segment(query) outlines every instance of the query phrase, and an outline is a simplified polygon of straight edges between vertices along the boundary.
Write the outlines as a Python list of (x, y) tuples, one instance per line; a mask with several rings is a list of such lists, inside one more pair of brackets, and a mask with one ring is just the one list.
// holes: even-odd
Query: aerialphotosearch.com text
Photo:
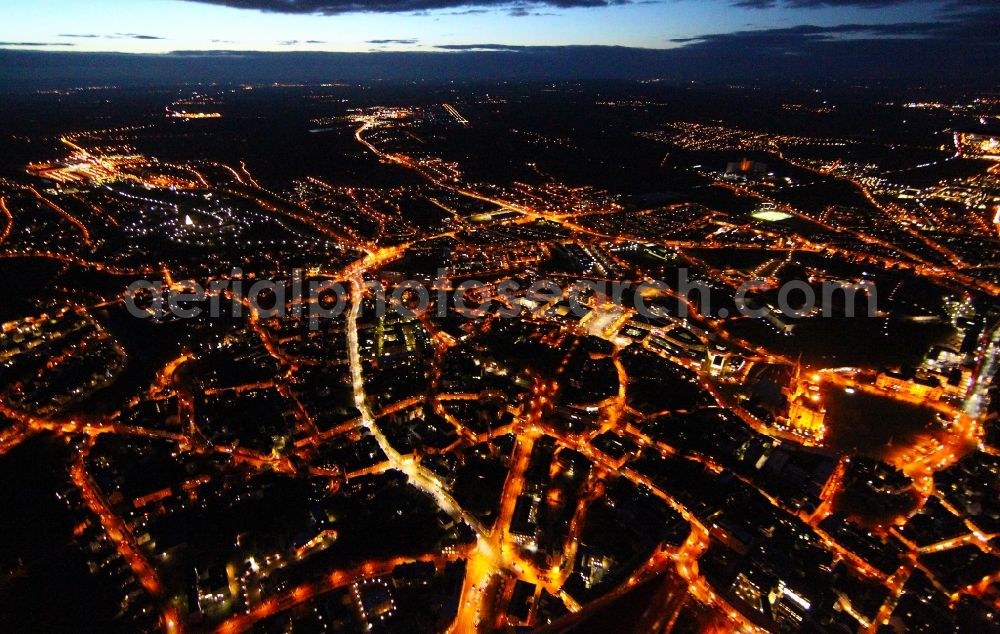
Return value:
[[(432, 284), (408, 279), (387, 286), (375, 279), (364, 280), (364, 289), (374, 301), (374, 310), (379, 318), (392, 312), (409, 317), (432, 309), (438, 317), (446, 317), (451, 309), (465, 318), (478, 319), (492, 312), (502, 318), (514, 318), (562, 300), (579, 319), (592, 310), (593, 297), (600, 297), (602, 302), (633, 310), (645, 318), (662, 318), (664, 297), (677, 300), (671, 314), (684, 319), (695, 305), (699, 315), (723, 318), (735, 315), (726, 306), (712, 312), (712, 289), (706, 282), (689, 278), (687, 269), (680, 268), (675, 285), (660, 280), (603, 282), (581, 279), (563, 285), (549, 279), (539, 279), (526, 286), (510, 278), (495, 283), (471, 279), (455, 282), (441, 270)], [(245, 280), (240, 269), (234, 268), (230, 279), (212, 280), (206, 287), (191, 279), (167, 285), (163, 281), (137, 280), (128, 286), (125, 298), (128, 311), (137, 318), (154, 318), (241, 317), (246, 310), (261, 319), (307, 319), (314, 330), (322, 320), (340, 317), (349, 307), (351, 283), (333, 280), (305, 279), (304, 271), (296, 269), (289, 280)], [(798, 318), (813, 315), (833, 317), (833, 299), (840, 293), (841, 317), (856, 317), (859, 296), (866, 301), (862, 316), (875, 317), (877, 310), (877, 288), (872, 281), (856, 283), (825, 281), (817, 286), (798, 279), (773, 287), (761, 278), (746, 281), (733, 291), (731, 304), (740, 316), (759, 318), (777, 310), (785, 317)], [(771, 300), (765, 305), (759, 300), (766, 292)]]

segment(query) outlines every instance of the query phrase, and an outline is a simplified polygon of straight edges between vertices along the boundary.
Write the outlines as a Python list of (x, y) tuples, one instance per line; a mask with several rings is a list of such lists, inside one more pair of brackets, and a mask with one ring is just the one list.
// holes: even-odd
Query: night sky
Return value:
[[(65, 83), (70, 80), (129, 82), (184, 78), (200, 80), (310, 80), (327, 78), (500, 79), (596, 78), (721, 80), (805, 78), (810, 80), (884, 78), (910, 82), (935, 79), (990, 84), (996, 81), (1000, 3), (993, 0), (536, 0), (30, 0), (6, 1), (0, 31), (0, 86)], [(191, 62), (191, 57), (215, 58), (206, 64)], [(381, 53), (363, 61), (357, 54)]]
[[(0, 33), (4, 46), (39, 49), (157, 53), (181, 50), (336, 51), (401, 50), (432, 50), (441, 45), (497, 44), (542, 46), (573, 45), (610, 45), (653, 48), (679, 47), (697, 37), (737, 34), (787, 33), (805, 25), (817, 27), (811, 38), (914, 37), (966, 34), (983, 25), (984, 16), (995, 19), (994, 1), (792, 0), (551, 0), (536, 2), (511, 2), (492, 0), (144, 0), (15, 0), (6, 3)], [(996, 31), (982, 29), (982, 37), (993, 36)]]

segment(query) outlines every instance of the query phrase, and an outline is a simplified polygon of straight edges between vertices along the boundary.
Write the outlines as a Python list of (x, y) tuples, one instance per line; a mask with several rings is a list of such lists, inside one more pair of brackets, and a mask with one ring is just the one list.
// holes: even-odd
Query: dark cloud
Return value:
[(758, 9), (767, 9), (782, 6), (793, 8), (847, 7), (876, 8), (912, 3), (914, 0), (734, 0), (731, 5), (739, 7)]
[(416, 13), (444, 9), (464, 10), (485, 7), (528, 11), (530, 7), (574, 8), (601, 7), (627, 4), (631, 4), (633, 0), (532, 0), (515, 3), (510, 0), (188, 0), (192, 1), (244, 9), (254, 9), (267, 12), (333, 15), (349, 13)]
[(117, 33), (104, 35), (94, 34), (59, 34), (59, 37), (66, 38), (91, 39), (103, 38), (104, 39), (124, 39), (147, 40), (161, 40), (165, 38), (156, 36), (132, 33)]
[(768, 9), (776, 7), (785, 7), (797, 9), (811, 9), (829, 7), (845, 7), (874, 9), (907, 4), (914, 4), (921, 1), (925, 4), (937, 5), (943, 9), (957, 9), (995, 6), (996, 0), (852, 0), (732, 0), (731, 5), (739, 7), (757, 9)]
[(993, 45), (998, 43), (996, 34), (1000, 29), (1000, 10), (985, 9), (969, 13), (952, 15), (938, 21), (909, 22), (882, 24), (847, 24), (828, 26), (802, 25), (784, 28), (737, 31), (671, 39), (670, 41), (688, 46), (715, 47), (738, 45), (788, 47), (801, 47), (816, 43), (871, 39), (921, 39), (951, 41), (958, 44), (976, 42)]
[(523, 6), (516, 6), (509, 9), (508, 15), (512, 17), (550, 16), (555, 13), (534, 11), (527, 7)]
[(541, 47), (535, 47), (515, 45), (491, 44), (445, 44), (443, 45), (437, 45), (433, 48), (449, 51), (507, 52), (517, 52)]
[(895, 37), (931, 36), (941, 28), (941, 22), (911, 22), (903, 23), (863, 25), (859, 24), (848, 24), (829, 26), (802, 25), (785, 28), (739, 31), (670, 39), (671, 42), (684, 44), (695, 43), (730, 43), (740, 41), (763, 41), (768, 40), (777, 42), (803, 40), (831, 40), (848, 36)]
[(413, 38), (407, 38), (403, 39), (377, 39), (365, 41), (369, 44), (382, 45), (388, 45), (392, 44), (399, 45), (412, 45), (417, 43), (419, 39)]
[(63, 46), (75, 46), (75, 44), (58, 42), (18, 42), (0, 41), (0, 47), (40, 47)]
[(287, 40), (279, 42), (279, 45), (284, 46), (291, 46), (303, 44), (326, 44), (326, 41), (316, 40)]
[[(269, 12), (332, 15), (348, 13), (410, 13), (421, 14), (434, 10), (452, 10), (452, 14), (481, 13), (485, 8), (509, 10), (512, 15), (532, 15), (532, 8), (571, 8), (602, 7), (629, 4), (654, 4), (667, 0), (186, 0), (188, 1)], [(833, 7), (876, 9), (907, 4), (922, 4), (945, 11), (963, 11), (995, 8), (998, 0), (728, 0), (732, 6), (754, 9), (770, 9), (778, 7), (797, 9), (811, 9)]]
[(124, 39), (147, 40), (163, 40), (164, 38), (156, 36), (132, 33), (115, 33), (117, 34), (105, 36), (109, 39)]
[(945, 13), (957, 13), (981, 11), (989, 12), (997, 9), (997, 0), (731, 0), (730, 4), (737, 7), (753, 9), (769, 9), (777, 7), (783, 7), (795, 9), (844, 8), (876, 9), (909, 4), (922, 4)]

